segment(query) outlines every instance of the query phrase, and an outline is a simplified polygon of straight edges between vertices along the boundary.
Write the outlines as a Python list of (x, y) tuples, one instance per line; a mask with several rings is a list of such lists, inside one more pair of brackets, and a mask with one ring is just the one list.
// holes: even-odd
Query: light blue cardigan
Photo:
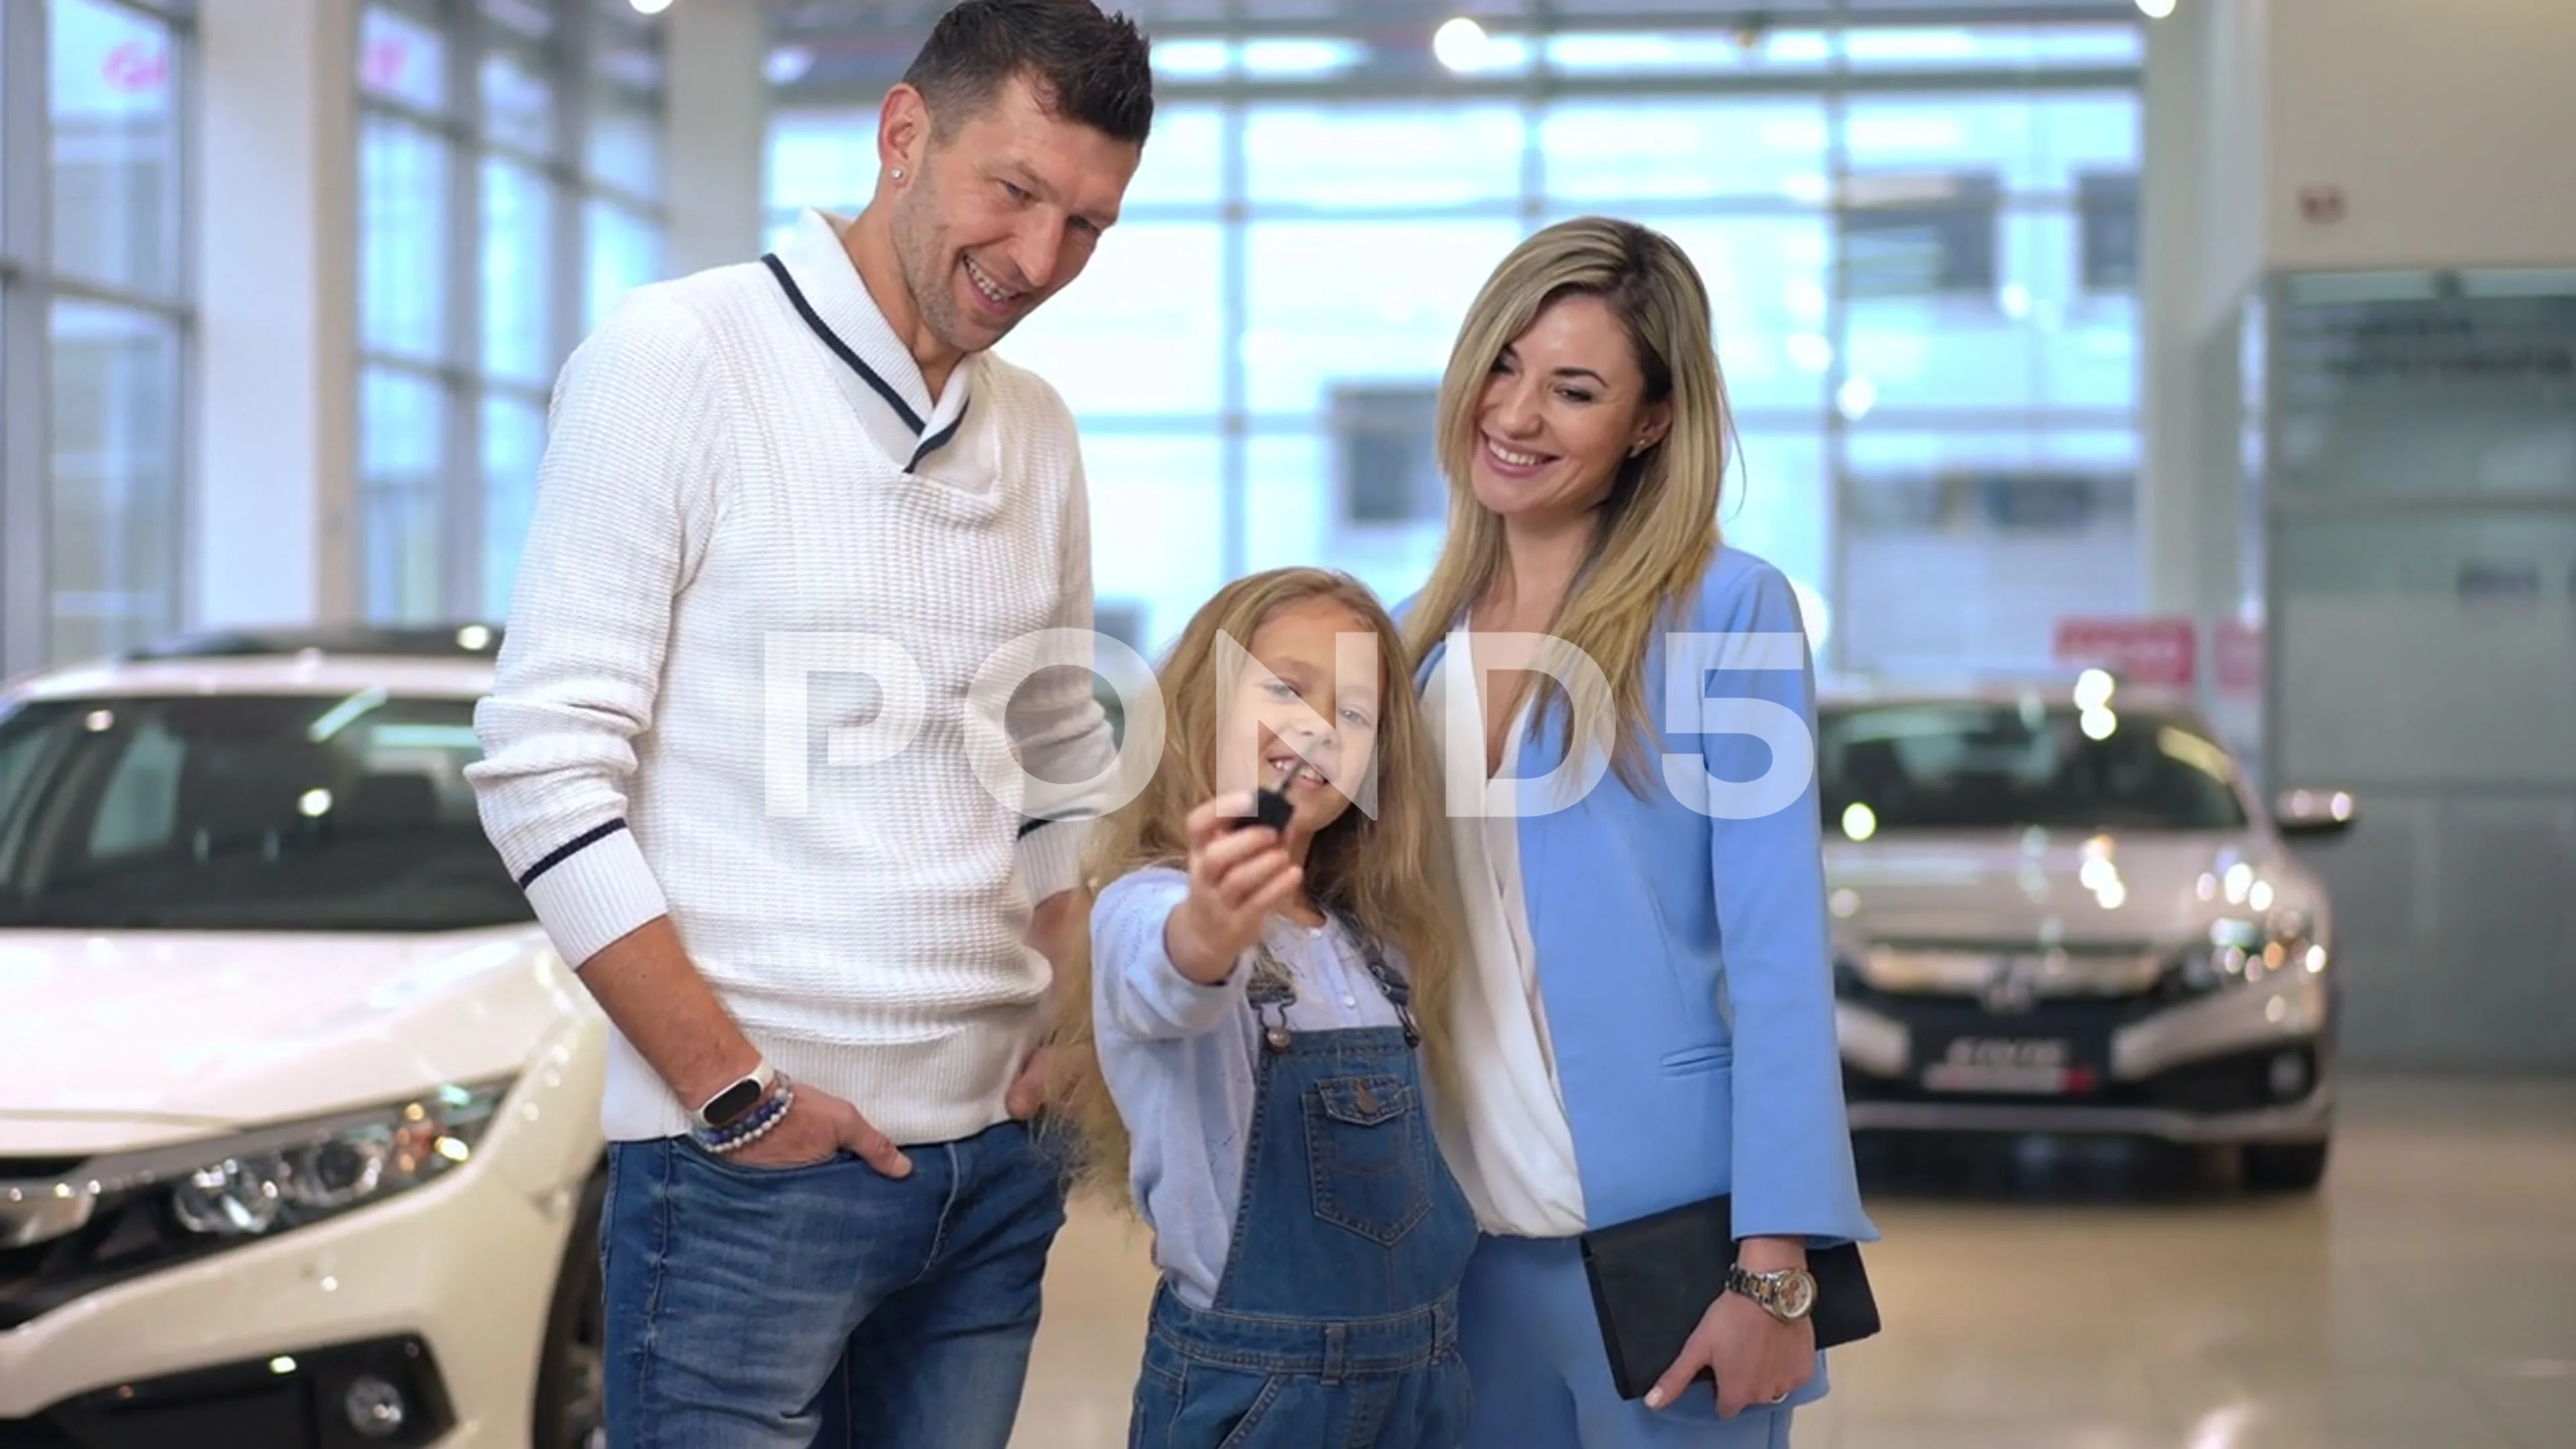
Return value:
[[(1814, 679), (1796, 597), (1784, 574), (1752, 554), (1721, 547), (1681, 628), (1727, 641), (1661, 634), (1649, 649), (1644, 697), (1662, 740), (1648, 742), (1661, 779), (1640, 798), (1608, 772), (1572, 807), (1521, 818), (1518, 833), (1527, 916), (1589, 1224), (1605, 1227), (1730, 1192), (1736, 1236), (1802, 1236), (1814, 1244), (1878, 1239), (1859, 1199), (1842, 1090), (1834, 1013), (1817, 788), (1813, 779)], [(1523, 743), (1521, 776), (1543, 777), (1564, 759), (1561, 710)], [(1744, 783), (1770, 775), (1777, 761), (1797, 795), (1705, 788), (1683, 768), (1704, 763), (1708, 780)], [(1685, 801), (1714, 795), (1744, 819), (1713, 819)], [(1779, 755), (1747, 726), (1804, 736)], [(1419, 691), (1446, 650), (1437, 646), (1416, 671)], [(1668, 667), (1683, 687), (1668, 691)]]

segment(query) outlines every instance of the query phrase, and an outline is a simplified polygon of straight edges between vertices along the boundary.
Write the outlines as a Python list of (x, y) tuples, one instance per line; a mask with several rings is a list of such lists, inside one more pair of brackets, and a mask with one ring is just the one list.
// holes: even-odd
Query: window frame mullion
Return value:
[(0, 679), (38, 668), (50, 655), (52, 614), (50, 588), (51, 280), (49, 19), (44, 0), (0, 0), (0, 189), (0, 252), (13, 263), (0, 288)]
[(462, 615), (464, 602), (475, 596), (479, 572), (482, 489), (481, 383), (485, 358), (482, 238), (485, 230), (482, 181), (485, 130), (480, 76), (484, 50), (481, 17), (471, 0), (449, 0), (443, 14), (454, 143), (449, 159), (450, 229), (445, 285), (449, 310), (446, 360), (450, 365), (438, 510), (440, 549), (434, 621)]

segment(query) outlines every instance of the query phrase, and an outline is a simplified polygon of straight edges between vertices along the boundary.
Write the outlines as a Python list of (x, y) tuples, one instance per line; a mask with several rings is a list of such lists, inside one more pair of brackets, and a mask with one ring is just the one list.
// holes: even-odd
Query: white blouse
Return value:
[[(1458, 1055), (1462, 1099), (1440, 1114), (1442, 1148), (1484, 1231), (1498, 1235), (1545, 1238), (1577, 1235), (1587, 1227), (1570, 1126), (1556, 1072), (1520, 875), (1516, 817), (1484, 815), (1463, 800), (1451, 806), (1449, 822), (1466, 919), (1461, 979), (1453, 990), (1450, 1024)], [(1475, 778), (1483, 779), (1484, 730), (1466, 631), (1455, 632), (1424, 693), (1425, 716), (1446, 772), (1447, 732), (1442, 725), (1450, 689), (1467, 690), (1463, 705), (1477, 721)], [(1515, 776), (1531, 705), (1525, 701), (1507, 739), (1500, 778)]]

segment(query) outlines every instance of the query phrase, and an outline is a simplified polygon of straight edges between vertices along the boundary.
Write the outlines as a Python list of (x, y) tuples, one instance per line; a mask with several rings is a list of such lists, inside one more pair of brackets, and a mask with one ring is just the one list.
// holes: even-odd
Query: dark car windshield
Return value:
[(350, 697), (232, 695), (42, 701), (0, 709), (0, 928), (428, 932), (527, 922), (532, 911), (481, 830), (463, 767), (479, 755), (469, 700), (393, 697), (373, 689)]
[(2170, 718), (2109, 708), (2095, 715), (2088, 730), (2082, 710), (2065, 706), (1962, 701), (1829, 707), (1820, 713), (1818, 762), (1827, 827), (1859, 836), (1886, 830), (2051, 828), (2066, 829), (2225, 830), (2246, 825), (2227, 753), (2198, 729)]

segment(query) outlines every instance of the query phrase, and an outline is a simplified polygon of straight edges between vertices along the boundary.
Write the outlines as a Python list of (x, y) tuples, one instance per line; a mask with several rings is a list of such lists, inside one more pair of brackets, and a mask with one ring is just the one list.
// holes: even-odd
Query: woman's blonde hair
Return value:
[[(1457, 961), (1451, 935), (1457, 917), (1440, 793), (1441, 770), (1407, 668), (1403, 637), (1369, 588), (1344, 573), (1295, 567), (1256, 574), (1231, 582), (1201, 608), (1156, 673), (1167, 721), (1163, 758), (1138, 796), (1094, 825), (1085, 855), (1084, 884), (1093, 894), (1120, 877), (1153, 865), (1187, 866), (1187, 814), (1217, 793), (1216, 756), (1219, 719), (1258, 630), (1286, 608), (1315, 600), (1339, 604), (1376, 635), (1381, 695), (1369, 781), (1373, 785), (1375, 816), (1354, 805), (1312, 840), (1303, 869), (1308, 896), (1385, 945), (1407, 976), (1427, 1070), (1435, 1084), (1454, 1080), (1446, 1011)], [(1119, 1207), (1129, 1205), (1129, 1134), (1099, 1070), (1092, 1020), (1092, 967), (1087, 930), (1073, 946), (1056, 991), (1055, 1055), (1049, 1097), (1060, 1120), (1076, 1180)], [(1220, 648), (1230, 638), (1242, 652)]]
[[(1640, 224), (1586, 216), (1549, 226), (1526, 239), (1501, 262), (1473, 302), (1453, 347), (1439, 395), (1437, 451), (1451, 490), (1448, 530), (1442, 551), (1407, 620), (1412, 657), (1421, 658), (1464, 618), (1495, 581), (1506, 559), (1502, 521), (1475, 498), (1471, 481), (1483, 397), (1502, 355), (1549, 305), (1569, 296), (1598, 297), (1622, 325), (1645, 381), (1646, 402), (1670, 402), (1671, 421), (1661, 440), (1624, 464), (1605, 501), (1588, 553), (1547, 631), (1569, 650), (1600, 665), (1602, 680), (1577, 684), (1564, 717), (1566, 751), (1609, 737), (1612, 712), (1630, 727), (1620, 733), (1611, 761), (1631, 791), (1649, 787), (1647, 743), (1657, 737), (1645, 703), (1644, 661), (1657, 628), (1669, 628), (1719, 546), (1717, 509), (1734, 427), (1714, 346), (1709, 295), (1693, 263), (1673, 240)], [(1532, 718), (1545, 719), (1557, 691), (1549, 688)]]

